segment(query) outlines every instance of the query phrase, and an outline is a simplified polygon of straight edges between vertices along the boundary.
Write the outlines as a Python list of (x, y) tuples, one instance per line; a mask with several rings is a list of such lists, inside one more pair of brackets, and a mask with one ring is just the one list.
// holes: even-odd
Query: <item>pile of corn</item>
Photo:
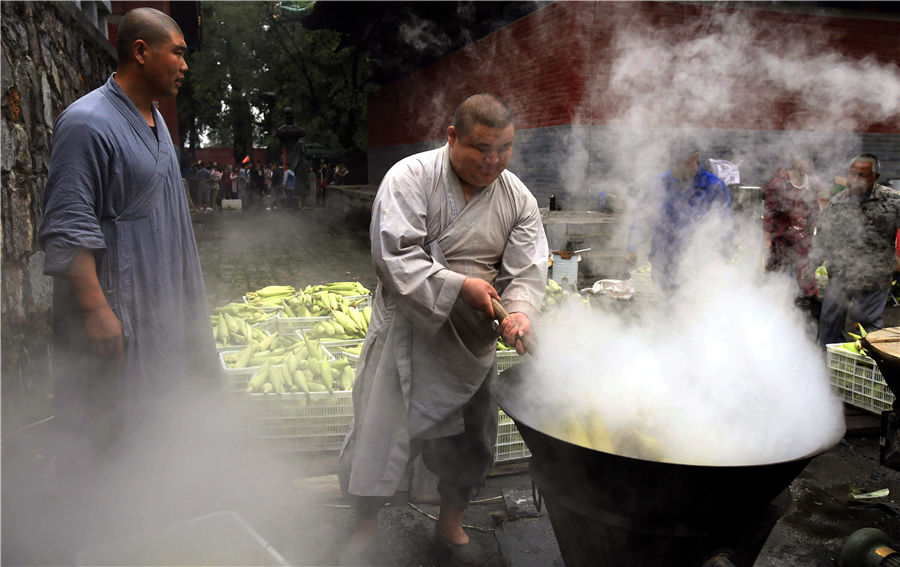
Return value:
[(259, 367), (249, 382), (247, 393), (279, 393), (303, 391), (308, 396), (310, 392), (327, 391), (351, 391), (356, 374), (347, 359), (329, 360), (318, 341), (314, 339), (294, 337), (281, 337), (277, 332), (267, 336), (263, 341), (251, 340), (250, 344), (242, 350), (224, 355), (223, 359), (227, 368), (246, 368)]
[(297, 290), (293, 286), (279, 285), (268, 286), (254, 292), (248, 292), (245, 297), (248, 304), (266, 308), (276, 308), (280, 310), (283, 317), (312, 317), (329, 316), (335, 311), (340, 310), (344, 307), (354, 307), (364, 301), (363, 296), (368, 296), (371, 292), (357, 281), (350, 282), (337, 282), (308, 286), (302, 290)]
[(855, 354), (866, 356), (868, 356), (868, 352), (862, 345), (861, 340), (866, 337), (867, 333), (858, 321), (855, 325), (860, 334), (848, 333), (853, 340), (849, 342), (840, 344), (839, 347)]
[[(247, 393), (261, 393), (318, 392), (351, 391), (356, 373), (347, 358), (329, 360), (321, 345), (320, 340), (364, 339), (371, 315), (371, 307), (362, 305), (371, 292), (357, 281), (312, 285), (300, 289), (287, 285), (271, 285), (245, 294), (245, 303), (231, 303), (217, 308), (211, 318), (217, 346), (241, 346), (241, 350), (223, 355), (224, 364), (228, 369), (257, 368), (247, 387)], [(328, 317), (303, 337), (283, 336), (276, 332), (270, 334), (257, 325), (276, 317)], [(346, 352), (357, 354), (351, 346)]]
[(367, 306), (360, 310), (348, 305), (343, 305), (331, 312), (333, 319), (318, 322), (308, 334), (314, 338), (320, 338), (324, 340), (336, 340), (365, 339), (371, 316), (371, 307)]
[(262, 329), (255, 325), (266, 321), (275, 316), (274, 312), (265, 311), (259, 307), (244, 303), (230, 303), (215, 309), (215, 313), (211, 315), (211, 319), (216, 346), (238, 346), (247, 345), (251, 339), (263, 340), (266, 336)]
[(551, 312), (556, 308), (569, 301), (580, 301), (590, 307), (590, 300), (588, 297), (576, 292), (572, 292), (561, 287), (558, 283), (551, 279), (548, 279), (542, 304), (541, 313), (547, 314)]

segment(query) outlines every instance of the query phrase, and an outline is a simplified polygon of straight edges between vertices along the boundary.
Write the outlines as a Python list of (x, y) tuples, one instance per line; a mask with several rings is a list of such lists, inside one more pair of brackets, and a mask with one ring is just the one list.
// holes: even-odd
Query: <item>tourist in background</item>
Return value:
[(860, 323), (867, 331), (883, 328), (883, 315), (896, 262), (896, 249), (897, 232), (900, 227), (900, 193), (877, 183), (880, 176), (880, 163), (876, 156), (866, 153), (855, 157), (849, 167), (846, 189), (831, 198), (823, 211), (817, 226), (808, 269), (813, 270), (824, 263), (828, 274), (828, 285), (822, 299), (818, 336), (821, 345), (845, 342), (845, 325), (848, 314), (851, 323)]
[(211, 169), (201, 162), (196, 176), (198, 185), (199, 196), (198, 210), (203, 211), (209, 209), (210, 205), (211, 185)]
[(220, 206), (220, 188), (222, 173), (217, 163), (213, 162), (210, 172), (210, 200), (208, 206), (206, 207), (206, 211), (212, 211)]
[(816, 303), (817, 288), (813, 270), (808, 269), (809, 256), (814, 230), (821, 213), (818, 197), (822, 185), (812, 172), (813, 159), (809, 152), (797, 152), (791, 159), (791, 166), (780, 168), (765, 188), (764, 197), (765, 207), (763, 224), (769, 251), (766, 267), (768, 272), (781, 271), (790, 273), (798, 284), (798, 302), (807, 308)]

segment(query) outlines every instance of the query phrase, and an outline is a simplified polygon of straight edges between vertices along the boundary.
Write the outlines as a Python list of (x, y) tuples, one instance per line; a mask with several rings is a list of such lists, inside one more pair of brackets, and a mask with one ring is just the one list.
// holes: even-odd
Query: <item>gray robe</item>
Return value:
[(507, 310), (525, 312), (533, 322), (540, 307), (546, 281), (548, 247), (536, 200), (516, 176), (505, 170), (497, 180), (465, 201), (459, 181), (449, 162), (449, 145), (400, 160), (386, 175), (375, 199), (371, 227), (372, 253), (378, 281), (372, 320), (360, 359), (354, 391), (354, 419), (341, 456), (341, 476), (344, 489), (351, 495), (389, 497), (397, 491), (411, 455), (411, 444), (414, 440), (449, 436), (463, 432), (462, 408), (495, 371), (496, 335), (488, 318), (457, 299), (465, 277), (478, 277), (494, 284)]
[[(44, 273), (54, 276), (54, 351), (57, 423), (74, 431), (103, 436), (116, 435), (109, 428), (131, 427), (150, 400), (172, 400), (189, 393), (211, 391), (216, 384), (215, 353), (198, 254), (173, 143), (161, 114), (154, 108), (156, 135), (111, 76), (106, 84), (74, 102), (60, 115), (55, 126), (50, 171), (44, 195), (44, 213), (38, 236), (45, 253)], [(83, 316), (64, 274), (78, 250), (94, 251), (99, 281), (110, 306), (122, 323), (125, 351), (123, 367), (99, 359), (88, 352)]]

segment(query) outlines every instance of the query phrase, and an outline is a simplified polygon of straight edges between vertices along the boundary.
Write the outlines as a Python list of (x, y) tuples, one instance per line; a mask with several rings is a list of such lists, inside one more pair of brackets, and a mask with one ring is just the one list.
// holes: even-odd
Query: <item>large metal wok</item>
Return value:
[[(568, 567), (581, 566), (637, 567), (723, 565), (752, 566), (771, 530), (790, 502), (786, 488), (816, 454), (784, 462), (746, 466), (701, 466), (648, 461), (601, 452), (572, 444), (543, 432), (530, 405), (534, 400), (524, 400), (519, 394), (531, 368), (526, 362), (504, 372), (491, 386), (492, 394), (500, 406), (513, 420), (532, 454), (530, 468), (533, 480), (547, 509), (565, 562)], [(561, 408), (546, 413), (565, 415), (568, 408)]]

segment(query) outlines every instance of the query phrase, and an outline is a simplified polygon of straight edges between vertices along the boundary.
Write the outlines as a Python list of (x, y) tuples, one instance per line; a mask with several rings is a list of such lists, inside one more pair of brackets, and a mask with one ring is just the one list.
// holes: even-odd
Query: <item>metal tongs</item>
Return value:
[[(509, 314), (501, 304), (496, 299), (492, 298), (491, 300), (495, 318), (498, 324), (502, 324), (503, 320), (507, 318)], [(533, 353), (535, 345), (533, 341), (529, 335), (520, 334), (518, 338), (521, 341), (526, 353)]]

